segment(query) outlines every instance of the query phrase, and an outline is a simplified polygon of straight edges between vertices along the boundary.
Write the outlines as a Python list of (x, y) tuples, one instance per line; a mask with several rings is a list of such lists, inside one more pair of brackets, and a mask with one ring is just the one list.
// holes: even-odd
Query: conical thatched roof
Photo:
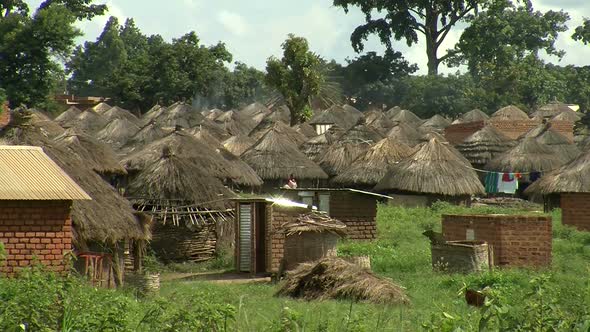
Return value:
[(418, 126), (422, 124), (423, 123), (422, 119), (421, 119), (412, 112), (408, 110), (402, 110), (399, 112), (394, 116), (390, 118), (394, 123), (404, 123), (408, 124), (412, 126)]
[(163, 127), (175, 127), (179, 126), (183, 128), (191, 128), (197, 126), (202, 123), (205, 118), (197, 110), (193, 109), (190, 105), (184, 103), (180, 103), (169, 107), (163, 112), (155, 119), (158, 124)]
[(240, 156), (247, 150), (256, 143), (256, 140), (248, 136), (243, 135), (241, 136), (232, 136), (226, 140), (222, 142), (222, 145), (229, 151), (236, 156)]
[(203, 169), (186, 158), (170, 153), (165, 153), (161, 157), (153, 161), (144, 169), (134, 176), (128, 185), (127, 192), (130, 197), (134, 197), (154, 199), (174, 199), (193, 202), (201, 207), (213, 209), (222, 208), (226, 205), (223, 200), (235, 197), (235, 194), (228, 189), (216, 178), (211, 176)]
[(105, 112), (111, 108), (113, 107), (104, 102), (101, 102), (91, 108), (91, 110), (98, 113), (102, 113)]
[(371, 144), (365, 143), (355, 143), (343, 141), (338, 141), (327, 148), (320, 159), (319, 164), (326, 173), (331, 176), (337, 176), (347, 170), (354, 160), (358, 158), (363, 152), (370, 148)]
[(196, 130), (203, 129), (207, 130), (209, 133), (217, 139), (221, 141), (226, 139), (230, 137), (231, 135), (224, 129), (224, 125), (220, 123), (218, 123), (208, 119), (204, 119), (198, 126), (194, 127)]
[(261, 121), (268, 120), (276, 122), (276, 121), (280, 121), (286, 124), (290, 124), (290, 113), (288, 109), (289, 108), (279, 108), (274, 110), (270, 113), (264, 116)]
[(436, 114), (433, 116), (421, 125), (422, 128), (430, 128), (443, 129), (451, 125), (451, 121), (438, 114)]
[(394, 106), (385, 112), (385, 115), (390, 119), (391, 119), (397, 116), (402, 110), (402, 108), (398, 106)]
[(397, 141), (393, 138), (384, 138), (375, 145), (355, 159), (351, 165), (343, 172), (332, 180), (333, 183), (344, 186), (360, 186), (364, 187), (368, 186), (373, 187), (382, 179), (391, 167), (405, 158), (409, 157), (414, 151), (413, 149), (403, 143)]
[(478, 109), (474, 109), (465, 113), (461, 116), (460, 121), (462, 123), (476, 122), (483, 121), (490, 119), (488, 115), (482, 111)]
[(327, 150), (328, 146), (332, 144), (333, 141), (328, 133), (325, 133), (311, 138), (300, 146), (300, 150), (311, 160), (315, 162), (319, 162), (319, 161), (323, 155), (325, 150)]
[(536, 138), (539, 142), (548, 146), (553, 150), (555, 154), (559, 156), (563, 159), (567, 161), (571, 161), (581, 154), (581, 150), (566, 137), (559, 133), (551, 129), (547, 129)]
[(155, 119), (159, 116), (164, 112), (166, 111), (166, 107), (164, 107), (158, 104), (156, 104), (142, 116), (141, 121), (145, 124), (149, 123), (151, 120)]
[(552, 102), (538, 108), (538, 109), (530, 115), (533, 117), (552, 118), (562, 113), (576, 113), (565, 104), (558, 102)]
[(76, 158), (82, 163), (86, 164), (88, 167), (101, 174), (127, 174), (125, 168), (120, 164), (116, 154), (110, 146), (88, 135), (73, 128), (70, 128), (61, 135), (53, 139), (61, 147), (71, 152), (72, 158)]
[(539, 142), (534, 138), (526, 137), (519, 144), (490, 161), (485, 167), (488, 170), (500, 172), (535, 172), (533, 171), (545, 172), (553, 170), (563, 165), (567, 161), (555, 154), (553, 150), (548, 146)]
[(590, 151), (586, 151), (571, 162), (545, 175), (533, 183), (525, 190), (525, 194), (541, 194), (564, 193), (586, 193), (590, 192)]
[(86, 110), (74, 118), (64, 123), (62, 127), (67, 128), (73, 127), (87, 133), (92, 135), (101, 129), (107, 124), (107, 120), (99, 114), (91, 110)]
[(258, 125), (252, 130), (249, 136), (257, 141), (263, 137), (266, 133), (272, 129), (276, 131), (286, 138), (293, 142), (297, 147), (307, 141), (307, 137), (302, 134), (298, 132), (293, 128), (281, 121), (276, 122), (274, 121), (265, 119)]
[(545, 132), (548, 128), (548, 124), (544, 123), (546, 124), (541, 123), (541, 124), (530, 130), (524, 134), (519, 137), (519, 139), (525, 138), (526, 137), (530, 137), (535, 138), (539, 136)]
[(266, 115), (271, 113), (271, 110), (261, 103), (257, 102), (255, 102), (241, 109), (239, 112), (246, 117), (251, 118), (255, 118), (253, 117), (260, 114), (264, 114)]
[(368, 126), (361, 120), (357, 125), (348, 130), (338, 138), (338, 142), (361, 143), (374, 144), (385, 137), (372, 128)]
[(138, 124), (140, 121), (136, 116), (129, 111), (124, 109), (117, 106), (115, 106), (103, 113), (102, 114), (104, 118), (108, 121), (113, 121), (116, 119), (124, 119), (131, 123)]
[(412, 147), (420, 143), (421, 142), (422, 134), (417, 130), (411, 126), (403, 122), (398, 124), (398, 125), (394, 127), (387, 133), (387, 137), (391, 137), (408, 145)]
[(53, 138), (60, 135), (65, 132), (65, 129), (56, 122), (52, 120), (47, 116), (40, 111), (34, 110), (29, 109), (28, 111), (30, 115), (30, 122), (39, 128), (42, 134), (47, 137)]
[(229, 134), (234, 135), (248, 135), (255, 128), (256, 124), (253, 120), (242, 115), (236, 111), (231, 110), (225, 112), (215, 119), (215, 122), (219, 123)]
[(491, 119), (502, 120), (530, 120), (529, 116), (523, 111), (517, 107), (513, 105), (509, 105), (500, 109), (494, 113), (492, 115)]
[(360, 116), (355, 112), (337, 105), (334, 105), (329, 108), (325, 110), (314, 115), (308, 123), (312, 125), (321, 124), (335, 124), (345, 129), (349, 129), (357, 123)]
[(81, 162), (74, 155), (71, 150), (67, 150), (48, 138), (42, 135), (39, 127), (28, 122), (13, 122), (0, 133), (0, 138), (10, 144), (17, 145), (30, 145), (42, 147), (49, 157), (61, 167), (92, 199), (88, 201), (74, 201), (72, 208), (72, 218), (75, 244), (80, 248), (88, 241), (95, 241), (113, 243), (129, 238), (134, 239), (149, 239), (150, 235), (149, 229), (136, 218), (131, 204), (89, 167), (85, 162)]
[(103, 129), (96, 133), (95, 137), (99, 140), (108, 144), (109, 144), (115, 148), (119, 148), (126, 144), (140, 129), (135, 123), (128, 120), (124, 118), (116, 118), (108, 123)]
[(306, 122), (307, 123), (302, 123), (293, 127), (297, 132), (308, 138), (311, 138), (317, 136), (317, 132), (315, 130), (311, 125)]
[(57, 122), (57, 123), (62, 124), (76, 117), (83, 112), (75, 106), (70, 106), (67, 110), (63, 112), (53, 120)]
[(484, 165), (497, 156), (506, 151), (515, 145), (515, 142), (511, 140), (491, 125), (487, 125), (464, 140), (461, 144), (457, 146), (457, 150), (473, 165)]
[(263, 180), (287, 179), (292, 174), (298, 179), (326, 179), (328, 176), (320, 167), (298, 150), (297, 146), (274, 129), (271, 129), (253, 146), (241, 155), (242, 159), (254, 169)]
[(470, 168), (454, 153), (450, 150), (450, 146), (446, 143), (442, 143), (433, 138), (432, 140), (423, 144), (413, 155), (397, 164), (393, 165), (389, 171), (380, 182), (376, 185), (375, 190), (382, 191), (396, 191), (442, 195), (447, 196), (462, 196), (484, 194), (484, 189), (476, 173)]
[(212, 121), (224, 114), (224, 111), (216, 108), (208, 111), (205, 111), (207, 112), (202, 114), (208, 119)]
[(159, 126), (156, 122), (152, 120), (145, 125), (128, 140), (125, 148), (130, 151), (136, 150), (146, 145), (162, 138), (169, 134), (174, 130), (171, 128), (167, 128), (165, 129)]
[(371, 110), (373, 111), (368, 111), (364, 113), (365, 122), (369, 125), (380, 128), (391, 128), (395, 125), (394, 124), (382, 111), (376, 110)]
[(578, 114), (577, 112), (573, 111), (569, 111), (561, 112), (552, 118), (551, 121), (563, 121), (574, 122), (574, 123), (581, 120), (582, 119), (582, 115)]

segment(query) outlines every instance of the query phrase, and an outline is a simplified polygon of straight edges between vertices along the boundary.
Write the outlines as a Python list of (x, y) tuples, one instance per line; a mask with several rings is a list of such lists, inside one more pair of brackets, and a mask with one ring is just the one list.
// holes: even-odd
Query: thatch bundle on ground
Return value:
[(329, 146), (323, 153), (323, 156), (319, 159), (319, 164), (324, 171), (331, 177), (339, 175), (348, 169), (354, 160), (358, 158), (361, 154), (371, 147), (372, 144), (361, 142), (353, 142), (339, 141)]
[(404, 123), (400, 123), (394, 127), (387, 133), (387, 137), (393, 138), (410, 146), (411, 147), (415, 146), (420, 143), (423, 135), (416, 129), (408, 124)]
[(405, 293), (403, 288), (384, 278), (377, 276), (370, 271), (336, 257), (329, 257), (316, 262), (300, 264), (298, 268), (287, 274), (287, 278), (280, 287), (277, 295), (310, 300), (344, 300), (363, 301), (380, 304), (408, 304), (409, 300)]
[(175, 127), (190, 128), (195, 127), (201, 124), (205, 118), (204, 116), (200, 114), (197, 110), (192, 108), (192, 106), (184, 103), (180, 103), (169, 107), (156, 118), (155, 119), (157, 124), (163, 127)]
[(545, 172), (554, 170), (563, 165), (567, 161), (555, 154), (553, 150), (548, 146), (537, 141), (535, 138), (527, 137), (522, 140), (519, 144), (490, 161), (485, 167), (487, 170), (501, 172)]
[(351, 165), (343, 172), (334, 178), (331, 182), (342, 186), (357, 187), (368, 187), (373, 188), (385, 175), (392, 166), (411, 155), (415, 151), (407, 145), (389, 137), (381, 140), (375, 145), (355, 159)]
[(467, 123), (474, 122), (485, 121), (490, 118), (487, 114), (482, 111), (478, 109), (474, 109), (472, 110), (467, 112), (462, 115), (460, 119), (460, 123)]
[(297, 180), (304, 179), (325, 179), (329, 176), (316, 164), (299, 151), (296, 145), (273, 128), (266, 133), (255, 145), (242, 154), (242, 159), (255, 170), (258, 175), (264, 180), (283, 180), (288, 178), (292, 174)]
[(416, 115), (412, 112), (408, 110), (401, 110), (394, 116), (390, 118), (392, 122), (397, 123), (403, 123), (408, 124), (411, 126), (417, 127), (421, 125), (424, 121), (421, 119)]
[(563, 135), (549, 128), (548, 128), (536, 137), (537, 141), (550, 147), (554, 152), (557, 155), (562, 159), (568, 162), (574, 159), (581, 154), (581, 150), (566, 137)]
[(317, 134), (315, 130), (311, 125), (306, 122), (307, 123), (302, 123), (297, 125), (293, 127), (297, 132), (301, 134), (307, 138), (311, 138), (317, 136)]
[(81, 114), (82, 112), (81, 110), (74, 106), (70, 106), (67, 110), (63, 112), (53, 120), (57, 122), (57, 123), (62, 124), (67, 122)]
[(104, 127), (107, 123), (106, 119), (99, 114), (94, 111), (90, 110), (86, 110), (74, 118), (69, 120), (62, 124), (63, 128), (68, 128), (72, 127), (80, 130), (92, 135)]
[(494, 113), (492, 115), (491, 119), (496, 120), (530, 120), (529, 116), (523, 111), (519, 108), (513, 105), (509, 105), (500, 109)]
[(590, 151), (586, 151), (571, 162), (543, 176), (528, 187), (525, 191), (526, 194), (540, 194), (547, 195), (555, 193), (590, 193)]
[(382, 180), (376, 185), (375, 190), (386, 192), (390, 191), (399, 192), (422, 193), (446, 196), (467, 196), (483, 194), (484, 189), (477, 175), (458, 154), (448, 143), (442, 143), (435, 139), (423, 144), (417, 152), (392, 167)]
[(462, 143), (457, 146), (457, 150), (472, 164), (478, 167), (480, 167), (486, 164), (497, 156), (506, 151), (515, 145), (515, 142), (511, 140), (491, 125), (487, 125), (467, 138)]
[(239, 136), (232, 136), (226, 140), (222, 142), (222, 145), (229, 151), (236, 156), (240, 156), (247, 150), (257, 142), (249, 136), (241, 135)]
[(266, 133), (272, 129), (276, 131), (286, 138), (292, 142), (297, 146), (302, 144), (307, 141), (307, 137), (302, 134), (298, 132), (293, 128), (281, 121), (274, 121), (265, 119), (252, 130), (249, 136), (253, 138), (256, 141), (260, 140)]
[(96, 133), (95, 137), (99, 140), (111, 145), (112, 146), (117, 149), (125, 145), (140, 129), (135, 123), (124, 118), (116, 118), (108, 123), (104, 128)]
[(236, 111), (231, 110), (225, 112), (215, 119), (215, 122), (219, 123), (223, 129), (225, 129), (229, 134), (234, 135), (249, 135), (256, 125), (256, 124), (252, 119), (245, 116)]

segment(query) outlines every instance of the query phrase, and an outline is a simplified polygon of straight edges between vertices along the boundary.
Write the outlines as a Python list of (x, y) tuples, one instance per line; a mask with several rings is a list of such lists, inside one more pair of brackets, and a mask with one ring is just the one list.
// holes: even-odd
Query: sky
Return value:
[[(342, 9), (334, 7), (331, 0), (169, 0), (165, 1), (145, 0), (95, 0), (95, 3), (106, 3), (109, 8), (108, 14), (90, 21), (78, 23), (85, 35), (78, 41), (95, 40), (102, 30), (109, 16), (117, 16), (122, 24), (126, 18), (134, 18), (136, 24), (144, 34), (161, 34), (167, 41), (194, 30), (204, 44), (208, 45), (223, 41), (234, 56), (234, 61), (239, 61), (263, 70), (267, 58), (272, 55), (280, 56), (281, 52), (280, 46), (289, 33), (308, 38), (312, 50), (328, 60), (333, 59), (341, 63), (358, 55), (351, 47), (350, 36), (355, 27), (364, 22), (364, 18), (361, 12), (353, 9), (346, 15)], [(560, 61), (554, 57), (545, 60), (562, 65), (590, 65), (590, 47), (574, 41), (570, 37), (575, 27), (581, 24), (585, 17), (590, 17), (590, 3), (585, 0), (532, 0), (535, 8), (542, 11), (553, 10), (564, 10), (570, 14), (571, 19), (568, 23), (570, 31), (562, 33), (557, 43), (557, 47), (566, 51), (565, 57)], [(402, 52), (407, 60), (420, 66), (419, 75), (427, 72), (424, 44), (423, 40), (409, 48), (405, 41), (394, 42), (394, 48)], [(452, 48), (461, 35), (460, 29), (453, 29), (442, 46), (441, 51)], [(381, 54), (384, 49), (376, 38), (371, 38), (366, 44), (365, 51), (376, 51)], [(458, 68), (447, 68), (443, 65), (439, 70), (443, 73), (454, 73)], [(27, 0), (31, 8), (36, 8), (41, 0)]]

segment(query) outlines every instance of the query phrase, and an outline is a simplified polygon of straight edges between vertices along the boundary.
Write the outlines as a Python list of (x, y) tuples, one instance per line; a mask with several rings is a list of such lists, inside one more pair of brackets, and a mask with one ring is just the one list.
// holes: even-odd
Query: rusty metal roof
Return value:
[(91, 200), (90, 196), (82, 189), (52, 160), (46, 155), (40, 147), (26, 146), (0, 146), (0, 200)]

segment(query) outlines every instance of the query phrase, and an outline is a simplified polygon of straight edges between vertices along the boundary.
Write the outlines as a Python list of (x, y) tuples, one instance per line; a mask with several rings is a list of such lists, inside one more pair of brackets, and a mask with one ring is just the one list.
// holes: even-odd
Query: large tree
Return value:
[(305, 110), (309, 105), (311, 100), (320, 93), (326, 81), (325, 72), (322, 67), (323, 63), (319, 57), (309, 49), (309, 45), (306, 39), (302, 37), (297, 37), (290, 34), (287, 39), (282, 45), (283, 51), (283, 57), (279, 59), (273, 56), (268, 59), (266, 68), (267, 72), (266, 77), (266, 82), (280, 93), (285, 103), (289, 107), (291, 114), (291, 126), (305, 121)]
[(428, 61), (428, 73), (432, 75), (438, 74), (438, 68), (441, 63), (451, 56), (453, 52), (439, 55), (439, 49), (451, 30), (458, 24), (479, 10), (486, 8), (490, 3), (503, 0), (376, 0), (369, 1), (363, 0), (333, 0), (334, 5), (343, 8), (347, 13), (351, 7), (359, 7), (364, 14), (366, 22), (355, 29), (351, 36), (352, 47), (359, 53), (364, 50), (364, 43), (369, 35), (376, 34), (388, 50), (392, 50), (392, 39), (399, 40), (405, 39), (409, 46), (417, 43), (420, 34), (424, 36), (426, 44), (426, 53)]

